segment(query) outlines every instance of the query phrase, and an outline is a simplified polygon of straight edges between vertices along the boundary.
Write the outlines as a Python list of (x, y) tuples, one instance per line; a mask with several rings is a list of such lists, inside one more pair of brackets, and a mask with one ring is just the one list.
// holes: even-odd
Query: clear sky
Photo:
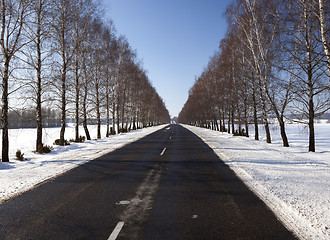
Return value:
[(144, 67), (152, 84), (163, 99), (170, 113), (171, 117), (178, 115), (187, 99), (189, 90), (193, 85), (196, 79), (202, 72), (227, 31), (227, 26), (224, 15), (224, 11), (231, 0), (103, 0), (105, 8), (105, 14), (114, 21), (118, 33), (126, 36), (132, 48), (136, 49), (139, 59), (141, 59)]

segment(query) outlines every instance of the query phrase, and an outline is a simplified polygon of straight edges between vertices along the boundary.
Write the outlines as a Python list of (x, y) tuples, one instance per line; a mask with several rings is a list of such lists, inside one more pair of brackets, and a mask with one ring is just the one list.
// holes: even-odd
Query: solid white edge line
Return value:
[(113, 231), (109, 237), (108, 240), (115, 240), (118, 236), (121, 230), (124, 225), (124, 222), (118, 222), (118, 223)]
[(164, 148), (160, 155), (161, 156), (165, 153), (166, 149), (167, 148)]

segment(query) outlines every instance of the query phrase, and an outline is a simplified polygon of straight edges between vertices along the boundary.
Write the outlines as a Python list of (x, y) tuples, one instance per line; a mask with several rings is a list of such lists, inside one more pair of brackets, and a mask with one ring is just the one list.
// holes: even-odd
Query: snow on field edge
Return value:
[[(301, 239), (330, 239), (330, 178), (329, 163), (330, 155), (328, 146), (318, 147), (322, 150), (317, 153), (309, 153), (303, 150), (301, 142), (301, 138), (294, 140), (291, 148), (282, 148), (280, 141), (276, 141), (272, 144), (268, 144), (263, 141), (257, 141), (243, 137), (235, 137), (226, 133), (220, 133), (212, 130), (183, 125), (198, 136), (215, 151), (215, 152), (245, 183), (249, 188), (257, 194), (287, 227), (292, 231)], [(293, 129), (288, 135), (290, 137), (297, 133), (297, 129)], [(295, 128), (298, 126), (289, 126), (289, 128)], [(328, 129), (330, 125), (326, 125)]]

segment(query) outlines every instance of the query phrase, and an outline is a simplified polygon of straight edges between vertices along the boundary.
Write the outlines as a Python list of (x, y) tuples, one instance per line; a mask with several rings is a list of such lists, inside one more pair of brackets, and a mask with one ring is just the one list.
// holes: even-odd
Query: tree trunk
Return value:
[(275, 102), (271, 98), (269, 94), (268, 88), (265, 85), (265, 89), (266, 95), (270, 103), (279, 123), (281, 134), (282, 142), (284, 147), (289, 147), (289, 144), (285, 129), (285, 124), (284, 120), (283, 115), (280, 114)]
[(85, 132), (86, 138), (87, 140), (91, 140), (90, 134), (88, 128), (87, 123), (87, 119), (86, 115), (84, 115), (83, 122), (83, 127)]
[(125, 111), (124, 110), (124, 103), (123, 106), (121, 110), (121, 129), (123, 132), (124, 128), (124, 121), (125, 123), (124, 115)]
[(117, 119), (116, 118), (117, 122), (117, 127), (118, 135), (120, 132), (120, 119), (119, 114), (120, 116), (119, 111), (119, 105), (117, 101), (116, 111)]
[[(87, 140), (91, 140), (90, 134), (88, 129), (87, 122), (87, 118), (86, 109), (85, 111), (84, 109), (83, 123), (83, 127), (85, 132), (86, 138)], [(85, 107), (83, 108), (85, 109)]]
[[(309, 123), (308, 121), (309, 131), (309, 151), (314, 152), (315, 152), (315, 141), (314, 122), (315, 114), (314, 107), (314, 103), (313, 99), (314, 95), (313, 74), (312, 57), (313, 52), (312, 47), (312, 39), (311, 41), (312, 35), (312, 30), (309, 26), (308, 24), (309, 16), (309, 10), (305, 4), (304, 9), (304, 24), (305, 38), (306, 44), (305, 42), (307, 57), (307, 73), (308, 83), (307, 81), (308, 89), (308, 115)], [(306, 4), (305, 0), (304, 3)]]
[(230, 123), (231, 117), (230, 110), (228, 110), (228, 128), (227, 131), (229, 135), (230, 133)]
[[(319, 15), (320, 25), (321, 31), (322, 43), (325, 53), (327, 61), (328, 75), (330, 80), (330, 48), (329, 44), (330, 44), (327, 40), (326, 35), (325, 15), (323, 0), (319, 0)], [(330, 85), (330, 81), (329, 82)]]
[(63, 146), (65, 145), (65, 137), (66, 119), (66, 68), (65, 57), (63, 56), (64, 57), (63, 61), (63, 65), (61, 81), (61, 120), (60, 139), (60, 145)]
[(234, 111), (234, 107), (232, 107), (231, 110), (231, 120), (232, 134), (235, 134), (235, 120)]
[(42, 152), (43, 143), (42, 142), (42, 127), (43, 129), (42, 120), (42, 110), (41, 101), (42, 103), (41, 96), (42, 89), (41, 68), (42, 61), (41, 50), (41, 38), (40, 40), (41, 31), (40, 14), (38, 14), (37, 37), (37, 45), (36, 43), (37, 51), (37, 66), (36, 70), (37, 74), (37, 94), (36, 105), (36, 109), (37, 117), (36, 115), (37, 127), (37, 131), (36, 148), (36, 152)]
[(259, 71), (258, 77), (259, 93), (261, 105), (262, 111), (263, 120), (266, 134), (266, 141), (267, 143), (271, 143), (271, 136), (269, 126), (267, 115), (266, 102), (263, 95), (263, 89), (261, 87), (261, 74)]
[(239, 109), (237, 106), (238, 111), (237, 109), (238, 123), (238, 132), (241, 137), (242, 134), (242, 127), (241, 114)]
[(266, 105), (264, 97), (262, 95), (262, 89), (258, 89), (260, 90), (259, 94), (260, 94), (261, 105), (262, 109), (262, 113), (263, 119), (266, 135), (266, 141), (267, 143), (271, 143), (271, 136), (269, 126), (267, 115)]
[(100, 111), (100, 107), (99, 90), (99, 86), (100, 85), (96, 84), (96, 103), (97, 119), (97, 139), (101, 139), (101, 122)]
[(245, 85), (246, 92), (244, 94), (244, 116), (245, 132), (245, 136), (248, 137), (249, 137), (249, 128), (248, 123), (249, 125), (248, 120), (248, 107), (247, 92), (246, 86)]
[(7, 56), (5, 56), (4, 63), (3, 77), (2, 88), (2, 94), (3, 92), (2, 99), (2, 119), (1, 117), (2, 123), (2, 162), (9, 162), (9, 146), (8, 125), (8, 107), (9, 109), (8, 102), (8, 91), (9, 71), (9, 62), (10, 62)]
[(222, 132), (226, 132), (225, 116), (225, 108), (223, 107), (222, 117), (223, 127), (223, 128)]
[(264, 120), (266, 135), (266, 141), (267, 143), (271, 143), (271, 137), (269, 125), (268, 120), (266, 115), (264, 116)]
[(218, 131), (219, 131), (219, 126), (218, 122), (216, 118), (214, 118), (215, 130)]
[[(86, 138), (87, 140), (91, 140), (91, 139), (87, 124), (87, 102), (88, 90), (88, 86), (86, 82), (84, 85), (84, 89), (83, 104), (82, 102), (83, 106), (82, 105), (83, 109), (83, 127), (85, 132)], [(85, 75), (86, 77), (86, 74)]]
[(77, 143), (79, 139), (79, 100), (80, 92), (79, 75), (79, 69), (78, 54), (76, 54), (75, 65), (75, 101), (75, 139)]
[(249, 137), (249, 128), (248, 123), (249, 125), (248, 120), (248, 105), (246, 95), (245, 93), (244, 102), (244, 116), (245, 132), (245, 136), (248, 137)]
[(314, 152), (315, 152), (315, 139), (314, 122), (314, 114), (315, 116), (314, 110), (314, 106), (313, 99), (314, 98), (310, 97), (309, 102), (309, 124), (308, 122), (309, 128), (309, 151)]
[(109, 81), (107, 78), (106, 91), (106, 120), (107, 122), (106, 137), (109, 137), (110, 135), (110, 105), (109, 94), (110, 96), (109, 89)]
[(112, 112), (112, 123), (113, 129), (111, 133), (111, 134), (115, 135), (113, 134), (116, 134), (115, 125), (116, 121), (115, 117), (116, 113), (116, 110), (115, 101), (113, 101), (112, 106), (113, 111)]
[(128, 132), (131, 131), (132, 121), (130, 119), (129, 124), (127, 122), (127, 125), (129, 125), (128, 130), (127, 128)]
[(61, 32), (61, 40), (60, 38), (61, 44), (62, 71), (61, 74), (61, 120), (60, 141), (60, 145), (65, 145), (65, 137), (66, 117), (66, 83), (67, 65), (66, 50), (67, 52), (66, 45), (66, 41), (65, 37), (66, 31), (66, 26), (64, 22), (65, 21), (62, 21)]
[(137, 129), (136, 124), (136, 117), (134, 117), (133, 120), (133, 130), (136, 130)]
[(285, 147), (289, 147), (289, 144), (285, 129), (285, 124), (283, 118), (283, 116), (280, 122), (279, 121), (281, 135), (284, 148)]
[(223, 129), (222, 118), (221, 109), (219, 112), (219, 131), (221, 131), (222, 133)]

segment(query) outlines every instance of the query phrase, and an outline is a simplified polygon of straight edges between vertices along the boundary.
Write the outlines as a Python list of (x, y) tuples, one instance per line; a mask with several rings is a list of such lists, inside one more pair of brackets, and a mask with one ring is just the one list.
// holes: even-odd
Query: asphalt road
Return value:
[(188, 130), (178, 125), (169, 126), (122, 148), (76, 168), (23, 194), (0, 205), (0, 239), (62, 239), (111, 239), (149, 239), (153, 240), (174, 239), (295, 239), (292, 233), (283, 226), (261, 200), (256, 197), (214, 153), (202, 140)]

